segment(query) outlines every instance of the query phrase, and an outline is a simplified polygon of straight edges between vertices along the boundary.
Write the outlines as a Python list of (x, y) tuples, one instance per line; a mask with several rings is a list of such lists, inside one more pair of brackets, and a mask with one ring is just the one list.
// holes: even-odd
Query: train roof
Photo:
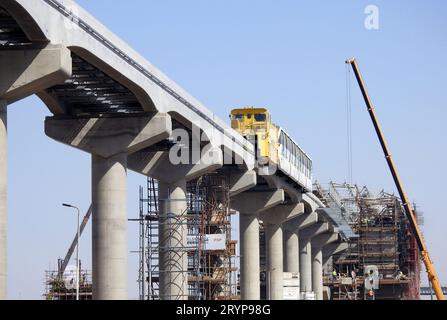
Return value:
[(254, 110), (261, 112), (266, 112), (270, 113), (268, 109), (260, 107), (261, 108), (255, 107), (245, 107), (243, 108), (237, 108), (232, 110), (231, 113), (240, 112), (245, 112), (249, 111)]

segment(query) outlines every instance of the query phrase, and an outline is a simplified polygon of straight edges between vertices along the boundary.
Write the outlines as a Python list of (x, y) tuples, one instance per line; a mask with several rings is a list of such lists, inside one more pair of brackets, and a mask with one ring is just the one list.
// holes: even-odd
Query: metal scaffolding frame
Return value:
[[(76, 300), (76, 270), (66, 271), (62, 274), (60, 272), (63, 260), (59, 258), (58, 263), (58, 270), (49, 270), (45, 271), (45, 289), (44, 298), (47, 300)], [(92, 276), (91, 271), (80, 268), (79, 273), (79, 300), (92, 300)]]
[[(160, 250), (175, 250), (179, 255), (187, 253), (188, 267), (184, 272), (184, 281), (188, 282), (188, 297), (181, 297), (191, 300), (222, 300), (237, 299), (236, 266), (236, 241), (231, 240), (231, 217), (233, 213), (230, 209), (229, 196), (229, 186), (226, 175), (210, 174), (187, 183), (187, 209), (185, 213), (179, 216), (169, 215), (165, 217), (160, 215), (158, 193), (158, 182), (154, 179), (148, 177), (146, 191), (140, 186), (140, 211), (139, 218), (134, 220), (139, 222), (140, 235), (139, 242), (139, 275), (138, 279), (139, 289), (139, 298), (143, 300), (176, 299), (180, 297), (160, 297), (160, 274), (164, 272), (169, 276), (172, 264), (178, 263), (178, 261), (169, 261), (165, 270), (160, 270)], [(186, 228), (188, 241), (187, 247), (176, 245), (161, 249), (159, 243), (160, 229), (163, 225), (175, 242), (179, 229)], [(222, 239), (224, 246), (214, 248), (207, 242), (216, 237)]]
[[(363, 294), (358, 295), (358, 290), (363, 291), (364, 269), (372, 265), (377, 266), (380, 276), (380, 288), (377, 292), (376, 299), (419, 299), (420, 273), (420, 261), (415, 238), (411, 231), (399, 198), (383, 191), (376, 193), (371, 192), (368, 188), (345, 183), (341, 184), (330, 182), (327, 187), (318, 186), (315, 190), (316, 195), (320, 197), (323, 202), (340, 207), (339, 211), (351, 226), (356, 236), (350, 238), (349, 249), (333, 256), (331, 269), (335, 268), (338, 274), (337, 279), (326, 277), (325, 281), (333, 290), (335, 299), (352, 299), (352, 297), (361, 298)], [(352, 271), (356, 273), (355, 286), (346, 285), (351, 277)], [(420, 214), (417, 219), (422, 222)]]

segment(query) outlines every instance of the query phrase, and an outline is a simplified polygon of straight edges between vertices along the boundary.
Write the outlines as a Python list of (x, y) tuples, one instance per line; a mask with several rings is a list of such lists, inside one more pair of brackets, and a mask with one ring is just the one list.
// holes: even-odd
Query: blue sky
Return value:
[[(249, 105), (269, 107), (275, 123), (283, 127), (314, 160), (314, 178), (322, 182), (332, 180), (342, 182), (347, 178), (345, 59), (352, 56), (357, 57), (393, 155), (410, 198), (418, 203), (425, 215), (424, 235), (442, 282), (447, 285), (447, 257), (445, 251), (447, 220), (443, 202), (447, 177), (444, 165), (447, 154), (445, 127), (447, 92), (445, 88), (447, 41), (447, 4), (442, 1), (317, 1), (218, 0), (162, 1), (132, 0), (127, 1), (79, 0), (80, 4), (149, 60), (223, 119), (227, 119), (230, 108)], [(49, 111), (37, 97), (31, 97), (9, 106), (9, 297), (13, 299), (40, 299), (44, 288), (44, 270), (56, 265), (57, 257), (64, 255), (75, 232), (75, 213), (61, 206), (62, 201), (77, 204), (85, 211), (90, 203), (90, 156), (51, 140), (44, 135), (43, 122)], [(352, 99), (354, 182), (378, 190), (395, 191), (394, 186), (356, 84), (352, 85)], [(129, 218), (138, 216), (138, 186), (145, 183), (145, 178), (129, 171)], [(364, 8), (369, 4), (375, 4), (380, 10), (380, 29), (375, 31), (364, 29)], [(137, 298), (137, 256), (130, 254), (129, 271), (130, 298)], [(81, 243), (81, 257), (85, 265), (90, 266), (90, 224)], [(136, 250), (138, 243), (138, 226), (129, 224), (129, 250)]]

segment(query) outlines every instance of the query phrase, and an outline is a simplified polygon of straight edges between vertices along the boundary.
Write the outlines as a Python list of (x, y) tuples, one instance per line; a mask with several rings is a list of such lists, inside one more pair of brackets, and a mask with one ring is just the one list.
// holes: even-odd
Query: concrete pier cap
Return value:
[(324, 246), (322, 251), (323, 257), (323, 265), (324, 265), (328, 262), (331, 257), (344, 251), (348, 250), (349, 246), (350, 245), (346, 242), (333, 242), (335, 243), (331, 243)]
[(40, 92), (55, 85), (62, 83), (72, 75), (72, 61), (70, 51), (62, 45), (42, 44), (40, 48), (36, 48), (12, 49), (0, 50), (0, 87), (0, 98), (8, 101), (9, 104), (29, 96)]
[(86, 118), (74, 118), (62, 116), (47, 117), (45, 121), (45, 132), (47, 136), (57, 141), (92, 154), (107, 158), (119, 153), (126, 152), (124, 153), (131, 154), (157, 143), (168, 138), (172, 131), (172, 125), (170, 115), (161, 113), (142, 113), (144, 114), (132, 115), (110, 116), (102, 115)]

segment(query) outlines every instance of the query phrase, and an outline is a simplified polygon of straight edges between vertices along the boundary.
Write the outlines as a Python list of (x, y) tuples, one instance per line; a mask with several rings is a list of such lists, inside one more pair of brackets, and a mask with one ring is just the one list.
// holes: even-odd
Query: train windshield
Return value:
[(254, 117), (257, 122), (265, 122), (266, 120), (266, 114), (255, 114), (255, 116)]
[(232, 117), (233, 120), (243, 121), (244, 119), (244, 115), (242, 114), (234, 114)]

